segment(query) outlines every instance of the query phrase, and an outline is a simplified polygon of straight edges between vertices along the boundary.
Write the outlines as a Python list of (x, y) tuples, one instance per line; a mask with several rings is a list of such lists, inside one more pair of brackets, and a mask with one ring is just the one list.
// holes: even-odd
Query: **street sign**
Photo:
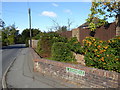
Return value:
[(66, 67), (66, 71), (69, 72), (76, 74), (76, 75), (85, 76), (85, 71), (76, 69), (70, 67)]

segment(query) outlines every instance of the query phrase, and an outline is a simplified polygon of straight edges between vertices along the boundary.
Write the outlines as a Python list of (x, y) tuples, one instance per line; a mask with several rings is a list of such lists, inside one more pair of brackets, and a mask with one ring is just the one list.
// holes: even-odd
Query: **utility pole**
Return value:
[(29, 24), (30, 36), (30, 46), (28, 47), (32, 47), (32, 39), (31, 26), (31, 9), (29, 7), (28, 11), (29, 17)]

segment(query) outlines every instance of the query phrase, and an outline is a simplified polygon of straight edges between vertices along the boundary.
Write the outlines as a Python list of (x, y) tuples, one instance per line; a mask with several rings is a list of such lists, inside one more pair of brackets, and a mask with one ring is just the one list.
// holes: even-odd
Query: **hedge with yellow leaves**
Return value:
[(84, 46), (83, 47), (83, 51), (85, 55), (85, 61), (87, 66), (92, 66), (96, 68), (115, 71), (117, 72), (120, 72), (120, 59), (119, 55), (120, 55), (118, 51), (120, 50), (120, 37), (117, 37), (113, 39), (107, 41), (103, 41), (93, 37), (86, 37), (83, 41)]

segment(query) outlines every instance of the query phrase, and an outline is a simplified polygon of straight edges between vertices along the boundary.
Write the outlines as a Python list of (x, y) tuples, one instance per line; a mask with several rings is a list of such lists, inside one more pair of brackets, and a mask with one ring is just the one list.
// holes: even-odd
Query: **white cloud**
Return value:
[(53, 6), (58, 7), (59, 5), (55, 3), (52, 3)]
[(72, 14), (72, 11), (69, 9), (64, 10), (65, 14), (66, 13)]
[(53, 17), (57, 17), (57, 14), (55, 12), (49, 11), (44, 11), (40, 14), (43, 16)]

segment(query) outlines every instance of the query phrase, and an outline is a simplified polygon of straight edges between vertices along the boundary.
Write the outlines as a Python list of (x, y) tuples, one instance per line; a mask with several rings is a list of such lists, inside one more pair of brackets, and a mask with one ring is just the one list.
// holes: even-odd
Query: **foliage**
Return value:
[(53, 44), (52, 49), (52, 59), (58, 61), (75, 61), (75, 58), (74, 58), (72, 53), (68, 46), (69, 45), (63, 42), (57, 42)]
[(27, 38), (31, 37), (30, 36), (30, 32), (29, 29), (24, 29), (21, 35), (22, 35), (23, 41), (25, 43)]
[[(17, 44), (22, 43), (26, 43), (26, 46), (28, 46), (28, 41), (30, 37), (30, 33), (29, 29), (27, 29), (23, 30), (22, 34), (19, 34), (19, 30), (17, 30), (17, 27), (16, 29), (15, 24), (5, 27), (2, 28), (2, 45), (5, 46), (3, 45)], [(37, 38), (38, 40), (39, 36), (36, 35), (40, 33), (41, 33), (39, 29), (31, 29), (32, 33), (32, 37), (36, 39)]]
[(117, 46), (118, 48), (118, 43), (120, 44), (120, 42), (118, 42), (117, 42), (120, 37), (116, 39), (115, 38), (116, 42), (115, 43), (114, 39), (112, 39), (114, 43), (114, 44), (116, 47), (114, 48), (112, 47), (113, 43), (108, 44), (107, 42), (99, 40), (99, 39), (92, 37), (86, 37), (83, 41), (84, 45), (83, 48), (85, 56), (85, 61), (87, 66), (93, 66), (93, 67), (107, 70), (111, 70), (115, 71), (120, 72), (120, 62), (119, 58), (120, 58), (117, 51), (118, 51)]
[(63, 37), (62, 38), (59, 34), (52, 32), (48, 32), (50, 33), (43, 33), (41, 36), (39, 41), (37, 45), (37, 50), (36, 50), (40, 55), (42, 57), (51, 57), (51, 48), (53, 44), (53, 43), (58, 42), (67, 42), (67, 39)]
[(11, 36), (8, 36), (9, 45), (11, 45), (15, 44), (15, 41), (14, 36), (10, 35)]
[(42, 50), (40, 40), (39, 40), (37, 44), (36, 52), (39, 54), (40, 54)]
[(32, 37), (34, 37), (38, 34), (42, 32), (38, 29), (31, 29), (32, 33)]
[(115, 52), (114, 52), (116, 56), (120, 56), (120, 36), (116, 36), (116, 37), (107, 41), (109, 43), (107, 44), (111, 46), (110, 47), (115, 49)]
[(39, 40), (43, 33), (41, 32), (39, 32), (39, 33), (35, 35), (32, 39)]
[[(21, 35), (22, 35), (23, 41), (24, 44), (29, 37), (30, 39), (30, 30), (28, 29), (24, 29)], [(36, 35), (40, 33), (40, 30), (38, 29), (31, 29), (32, 37), (32, 38), (36, 37)]]
[(2, 46), (6, 46), (7, 45), (6, 38), (7, 40), (7, 35), (5, 34), (6, 33), (2, 31)]
[[(87, 20), (87, 22), (91, 23), (89, 25), (89, 29), (90, 27), (91, 31), (95, 31), (97, 27), (99, 27), (107, 23), (107, 21), (106, 20), (111, 17), (115, 17), (113, 16), (120, 14), (120, 2), (112, 1), (108, 2), (104, 1), (100, 2), (96, 2), (96, 0), (93, 0), (92, 5), (90, 11), (91, 9), (91, 13), (87, 16), (89, 16)], [(97, 18), (95, 17), (99, 17), (102, 19), (99, 19), (98, 23), (96, 23), (94, 22), (94, 18)]]
[(16, 30), (16, 28), (14, 24), (13, 25), (2, 28), (2, 35), (3, 33), (2, 38), (3, 45), (6, 45), (15, 44), (16, 40), (15, 40), (18, 35), (18, 32), (20, 31)]
[(21, 34), (19, 34), (15, 39), (15, 43), (18, 44), (24, 44), (24, 39), (23, 39)]
[(63, 27), (59, 27), (59, 28), (56, 32), (60, 33), (63, 32), (67, 31), (67, 26), (61, 26)]
[(29, 43), (27, 42), (29, 42), (29, 38), (27, 38), (25, 42), (26, 47), (29, 47)]
[(67, 44), (68, 44), (70, 50), (76, 53), (82, 54), (82, 48), (80, 43), (77, 39), (76, 37), (73, 37), (69, 39)]

